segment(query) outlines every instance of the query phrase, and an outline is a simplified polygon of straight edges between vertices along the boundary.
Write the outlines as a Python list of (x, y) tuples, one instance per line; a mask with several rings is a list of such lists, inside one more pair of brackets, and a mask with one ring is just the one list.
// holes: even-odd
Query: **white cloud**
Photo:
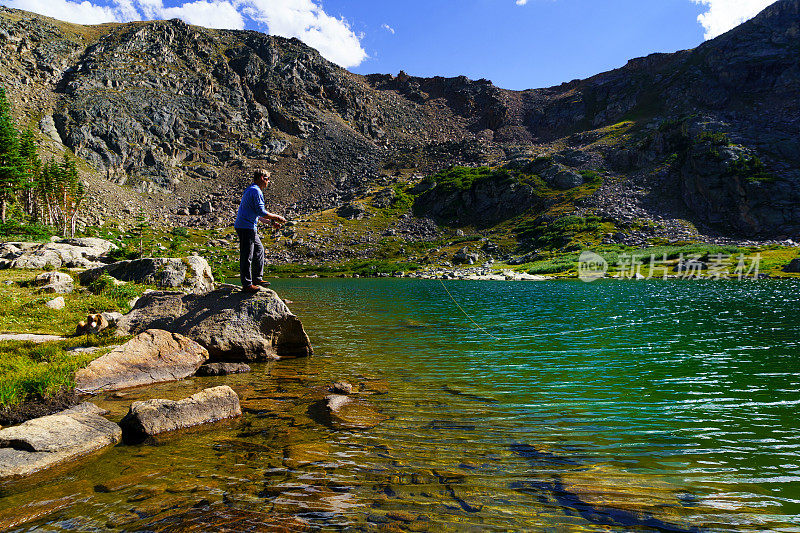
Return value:
[(212, 1), (201, 0), (193, 2), (186, 3), (178, 7), (162, 8), (158, 11), (158, 18), (170, 19), (179, 18), (190, 24), (211, 28), (230, 29), (244, 29), (245, 23), (242, 15), (229, 1)]
[(78, 2), (66, 0), (9, 0), (2, 3), (10, 7), (38, 13), (60, 20), (80, 24), (98, 24), (108, 22), (120, 21), (118, 10), (112, 7), (94, 5), (88, 1)]
[(384, 23), (381, 27), (393, 35), (396, 33), (394, 29), (390, 26), (388, 24)]
[(352, 67), (361, 64), (368, 56), (361, 44), (363, 36), (355, 33), (344, 18), (338, 18), (327, 14), (317, 0), (198, 0), (182, 3), (175, 7), (164, 7), (163, 0), (99, 0), (79, 2), (75, 0), (0, 0), (0, 4), (38, 13), (62, 20), (84, 24), (138, 20), (179, 18), (189, 23), (214, 28), (241, 29), (245, 27), (245, 16), (262, 25), (270, 34), (286, 37), (297, 37), (308, 45), (315, 48), (327, 59), (345, 67)]
[(366, 52), (361, 45), (361, 38), (354, 33), (345, 19), (330, 16), (317, 4), (312, 0), (238, 0), (243, 6), (243, 13), (256, 21), (266, 25), (270, 34), (288, 37), (296, 37), (318, 50), (325, 58), (345, 67), (357, 66), (367, 58)]
[(516, 5), (521, 6), (523, 6), (527, 4), (528, 0), (516, 0)]
[(776, 0), (692, 0), (696, 3), (701, 4), (707, 7), (707, 11), (698, 16), (698, 21), (705, 29), (705, 39), (711, 39), (724, 33), (753, 17)]

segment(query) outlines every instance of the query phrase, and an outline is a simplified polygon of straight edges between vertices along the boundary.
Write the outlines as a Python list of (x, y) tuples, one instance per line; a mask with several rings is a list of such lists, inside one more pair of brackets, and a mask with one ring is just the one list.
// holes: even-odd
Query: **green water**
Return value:
[[(442, 531), (800, 531), (800, 423), (794, 412), (800, 402), (800, 284), (791, 281), (719, 282), (446, 282), (447, 289), (484, 332), (464, 317), (437, 280), (283, 280), (272, 283), (303, 321), (318, 354), (310, 359), (255, 365), (253, 373), (219, 378), (199, 378), (132, 391), (124, 398), (96, 398), (118, 420), (135, 398), (183, 397), (208, 386), (226, 383), (239, 392), (245, 413), (240, 419), (177, 433), (137, 446), (116, 446), (78, 463), (0, 487), (0, 529), (50, 531), (236, 531), (316, 529)], [(363, 395), (358, 398), (387, 418), (369, 430), (333, 430), (321, 423), (310, 410), (329, 382), (343, 379), (377, 391), (388, 386), (388, 394)]]

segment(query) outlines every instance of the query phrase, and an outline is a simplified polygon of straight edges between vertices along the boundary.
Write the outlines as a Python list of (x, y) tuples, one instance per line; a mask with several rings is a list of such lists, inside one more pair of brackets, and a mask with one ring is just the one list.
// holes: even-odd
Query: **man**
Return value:
[(243, 291), (252, 293), (259, 292), (259, 286), (269, 286), (269, 283), (262, 280), (264, 264), (264, 249), (257, 231), (258, 221), (271, 224), (276, 229), (286, 223), (286, 219), (279, 215), (266, 211), (263, 194), (269, 182), (270, 173), (261, 169), (256, 169), (253, 175), (253, 184), (245, 190), (238, 211), (234, 226), (238, 235), (240, 246), (240, 275)]

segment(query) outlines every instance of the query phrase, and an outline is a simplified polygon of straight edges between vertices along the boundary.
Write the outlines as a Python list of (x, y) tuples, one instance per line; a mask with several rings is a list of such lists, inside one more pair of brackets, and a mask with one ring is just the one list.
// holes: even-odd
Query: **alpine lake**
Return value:
[[(243, 417), (164, 435), (138, 445), (117, 445), (75, 462), (0, 486), (0, 530), (9, 531), (578, 531), (800, 531), (800, 291), (800, 282), (791, 280), (707, 281), (490, 282), (393, 279), (280, 279), (271, 284), (303, 322), (316, 351), (312, 358), (252, 364), (252, 373), (191, 379), (91, 398), (118, 421), (135, 399), (181, 398), (213, 385), (229, 384), (241, 397)], [(355, 401), (376, 416), (374, 428), (338, 429), (316, 418), (314, 408), (335, 381), (347, 381), (360, 391)]]

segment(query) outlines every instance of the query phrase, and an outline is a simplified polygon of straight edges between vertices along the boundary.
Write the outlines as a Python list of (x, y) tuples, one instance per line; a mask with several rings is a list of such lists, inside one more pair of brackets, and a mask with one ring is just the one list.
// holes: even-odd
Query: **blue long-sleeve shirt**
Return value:
[(237, 217), (234, 226), (237, 229), (257, 229), (258, 218), (269, 214), (265, 209), (263, 193), (257, 185), (253, 184), (245, 190), (237, 213)]

